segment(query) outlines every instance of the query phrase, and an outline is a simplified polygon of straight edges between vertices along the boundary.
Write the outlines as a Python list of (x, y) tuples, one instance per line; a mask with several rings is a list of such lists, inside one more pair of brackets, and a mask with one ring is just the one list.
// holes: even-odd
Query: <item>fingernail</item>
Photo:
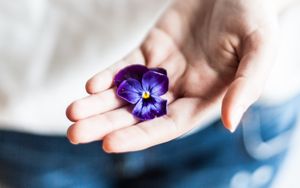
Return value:
[(231, 124), (229, 130), (231, 133), (235, 132), (235, 131), (237, 128), (243, 115), (245, 110), (244, 109), (244, 108), (240, 106), (241, 107), (236, 107), (236, 108), (233, 112), (231, 116)]
[(69, 141), (69, 142), (74, 145), (78, 145), (79, 143), (71, 140), (70, 138)]
[(118, 153), (116, 152), (110, 149), (112, 148), (109, 147), (105, 144), (103, 144), (102, 147), (105, 152), (109, 154), (111, 154)]

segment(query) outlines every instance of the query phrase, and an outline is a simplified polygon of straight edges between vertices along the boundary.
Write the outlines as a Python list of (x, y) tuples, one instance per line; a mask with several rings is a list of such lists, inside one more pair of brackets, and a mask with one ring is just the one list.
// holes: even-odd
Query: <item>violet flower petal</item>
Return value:
[(142, 99), (141, 98), (134, 108), (132, 112), (133, 115), (139, 119), (144, 120), (148, 120), (153, 119), (153, 118), (162, 116), (166, 114), (167, 114), (167, 101), (162, 99), (158, 97), (154, 97), (146, 100)]
[(155, 102), (152, 107), (153, 110), (155, 111), (156, 117), (159, 117), (167, 114), (167, 100), (163, 99), (159, 97), (154, 97), (152, 98), (156, 101)]
[(167, 71), (165, 69), (157, 67), (158, 68), (152, 68), (148, 70), (153, 71), (166, 75), (167, 77)]
[(134, 79), (130, 78), (128, 79), (123, 81), (119, 86), (117, 90), (117, 95), (127, 101), (132, 104), (136, 104), (141, 98), (141, 95), (143, 91), (142, 87), (139, 81), (138, 81)]
[(142, 82), (142, 86), (145, 91), (148, 91), (152, 94), (150, 95), (160, 96), (166, 93), (168, 90), (169, 81), (167, 76), (163, 74), (153, 71), (148, 71), (143, 75)]
[(114, 79), (114, 83), (118, 88), (123, 81), (128, 79), (129, 78), (135, 79), (141, 82), (142, 78), (145, 73), (149, 71), (150, 70), (146, 67), (142, 65), (134, 64), (136, 65), (131, 65), (121, 70), (115, 75)]

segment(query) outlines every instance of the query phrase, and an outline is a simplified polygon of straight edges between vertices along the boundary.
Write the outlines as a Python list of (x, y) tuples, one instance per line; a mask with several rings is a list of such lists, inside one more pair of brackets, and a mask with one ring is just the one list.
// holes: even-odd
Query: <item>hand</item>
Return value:
[[(185, 1), (177, 0), (166, 12), (150, 32), (139, 48), (130, 54), (126, 58), (94, 76), (86, 83), (86, 89), (90, 96), (73, 102), (67, 109), (67, 115), (69, 119), (75, 122), (68, 130), (68, 137), (71, 142), (77, 144), (99, 140), (103, 140), (103, 147), (106, 152), (123, 152), (141, 150), (176, 138), (186, 133), (197, 126), (207, 113), (218, 101), (222, 100), (222, 119), (225, 126), (231, 131), (235, 130), (243, 114), (250, 105), (256, 101), (260, 94), (273, 62), (276, 49), (275, 19), (264, 1), (256, 0), (189, 0)], [(152, 67), (161, 67), (167, 70), (170, 81), (169, 92), (165, 95), (169, 102), (167, 115), (150, 121), (140, 122), (132, 116), (125, 103), (116, 97), (114, 87), (112, 83), (114, 75), (123, 67), (137, 63)]]

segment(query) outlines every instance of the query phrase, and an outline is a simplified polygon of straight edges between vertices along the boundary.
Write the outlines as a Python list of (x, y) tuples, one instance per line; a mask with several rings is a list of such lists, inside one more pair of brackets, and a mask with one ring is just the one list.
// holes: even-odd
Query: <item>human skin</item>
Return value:
[[(106, 152), (115, 153), (141, 150), (177, 138), (199, 126), (199, 122), (207, 115), (210, 109), (215, 107), (218, 103), (222, 103), (221, 112), (224, 126), (233, 133), (247, 108), (257, 100), (261, 93), (265, 82), (274, 62), (277, 47), (276, 24), (276, 15), (270, 7), (267, 1), (257, 0), (177, 0), (169, 7), (139, 47), (122, 60), (94, 76), (87, 82), (86, 87), (89, 96), (75, 101), (67, 108), (67, 116), (73, 123), (68, 130), (67, 136), (73, 144), (81, 144), (99, 140), (103, 140), (103, 148)], [(168, 115), (148, 121), (141, 122), (133, 117), (125, 103), (116, 96), (113, 84), (113, 76), (121, 69), (131, 64), (143, 64), (149, 67), (161, 67), (167, 70), (170, 82), (169, 90), (165, 96), (168, 100)]]

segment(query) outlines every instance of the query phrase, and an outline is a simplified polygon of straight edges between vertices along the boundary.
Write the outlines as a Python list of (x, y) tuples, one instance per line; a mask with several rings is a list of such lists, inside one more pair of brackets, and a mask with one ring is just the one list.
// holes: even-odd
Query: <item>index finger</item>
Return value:
[(116, 63), (102, 71), (93, 76), (92, 78), (87, 81), (86, 86), (86, 91), (90, 94), (94, 94), (108, 89), (112, 87), (113, 86), (113, 82), (114, 76), (118, 71), (129, 65), (134, 64), (140, 64), (144, 65), (145, 64), (145, 60), (143, 55), (140, 49), (136, 49), (138, 50), (135, 50), (122, 60)]

